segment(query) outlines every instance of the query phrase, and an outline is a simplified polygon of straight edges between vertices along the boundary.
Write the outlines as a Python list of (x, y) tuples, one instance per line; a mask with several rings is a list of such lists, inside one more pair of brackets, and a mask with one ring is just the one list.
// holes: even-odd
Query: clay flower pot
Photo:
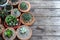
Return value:
[(20, 22), (22, 22), (22, 24), (27, 25), (32, 25), (34, 23), (35, 19), (33, 15), (31, 13), (27, 12), (28, 13), (22, 13), (21, 17), (20, 18)]
[(11, 11), (11, 15), (15, 16), (17, 19), (21, 14), (21, 12), (16, 8), (12, 10)]
[(0, 25), (0, 35), (4, 30), (5, 28), (4, 27), (1, 23)]
[(18, 4), (20, 0), (9, 0), (9, 2), (10, 4), (15, 6), (16, 5)]
[(32, 35), (32, 31), (31, 28), (27, 27), (29, 26), (23, 25), (19, 27), (16, 32), (18, 38), (22, 40), (26, 40), (30, 39)]
[(4, 8), (7, 12), (11, 12), (11, 11), (13, 8), (13, 6), (9, 4), (7, 4)]
[(4, 7), (5, 6), (8, 4), (9, 0), (0, 0), (0, 6)]
[(19, 27), (20, 26), (20, 22), (19, 21), (16, 17), (12, 15), (8, 15), (5, 20), (4, 25), (6, 27), (11, 27), (15, 29)]
[(31, 6), (29, 2), (27, 1), (23, 1), (19, 3), (18, 8), (21, 12), (28, 12), (30, 10)]
[(16, 37), (16, 33), (14, 29), (12, 28), (8, 28), (4, 30), (2, 35), (5, 40), (12, 40)]

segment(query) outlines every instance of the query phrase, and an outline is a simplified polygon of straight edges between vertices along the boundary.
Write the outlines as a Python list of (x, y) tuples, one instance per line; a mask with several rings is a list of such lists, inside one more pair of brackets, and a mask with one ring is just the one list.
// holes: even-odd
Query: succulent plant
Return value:
[(27, 30), (25, 27), (21, 27), (20, 29), (20, 33), (23, 34), (24, 34), (28, 31)]
[(28, 7), (27, 3), (23, 2), (20, 4), (20, 9), (24, 10), (28, 9)]
[(13, 27), (19, 24), (18, 23), (18, 22), (16, 17), (11, 15), (8, 15), (5, 20), (5, 22), (6, 22), (8, 26)]
[(19, 0), (11, 0), (11, 2), (17, 2)]
[(13, 9), (13, 6), (9, 4), (5, 6), (5, 10), (8, 12), (12, 11), (10, 10)]
[(5, 19), (6, 16), (10, 14), (8, 12), (4, 10), (0, 10), (0, 17), (3, 19)]
[(19, 17), (21, 13), (16, 7), (14, 10), (14, 13), (11, 14), (14, 16)]
[(28, 13), (24, 13), (22, 16), (22, 19), (26, 22), (31, 20), (32, 19), (32, 15)]
[(13, 32), (11, 30), (7, 29), (4, 33), (5, 37), (6, 37), (10, 38), (13, 34)]
[(0, 0), (0, 5), (2, 5), (6, 3), (8, 1), (6, 0)]

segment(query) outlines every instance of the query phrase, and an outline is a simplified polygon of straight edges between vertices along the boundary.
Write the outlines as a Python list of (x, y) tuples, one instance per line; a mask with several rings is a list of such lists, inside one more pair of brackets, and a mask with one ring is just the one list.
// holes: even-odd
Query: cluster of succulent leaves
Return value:
[(6, 0), (0, 0), (0, 5), (2, 5), (8, 1)]
[(9, 4), (5, 6), (6, 11), (10, 11), (13, 7), (13, 6)]
[(19, 0), (11, 0), (11, 2), (17, 2)]
[(13, 32), (11, 30), (7, 29), (4, 33), (5, 36), (9, 38), (13, 35)]
[(20, 5), (20, 9), (25, 10), (28, 8), (28, 5), (24, 2), (23, 1)]
[(24, 34), (28, 31), (27, 30), (25, 27), (21, 27), (20, 29), (20, 33), (23, 34)]
[(5, 20), (5, 21), (9, 27), (13, 27), (19, 24), (18, 23), (18, 22), (16, 17), (11, 15), (8, 15)]
[(25, 22), (30, 21), (31, 18), (32, 20), (32, 15), (28, 13), (24, 13), (22, 16), (22, 18)]

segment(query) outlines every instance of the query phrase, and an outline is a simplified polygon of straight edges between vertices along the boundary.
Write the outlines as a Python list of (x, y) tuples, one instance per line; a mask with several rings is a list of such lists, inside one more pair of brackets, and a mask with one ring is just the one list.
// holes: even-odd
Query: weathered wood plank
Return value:
[(32, 8), (60, 8), (60, 1), (38, 1), (40, 0), (36, 1), (26, 0), (29, 1), (31, 4)]
[(47, 9), (38, 9), (34, 8), (36, 9), (32, 8), (31, 8), (30, 12), (35, 16), (60, 16), (60, 9), (53, 9), (55, 8)]
[(33, 31), (33, 35), (40, 36), (60, 36), (60, 26), (31, 26), (31, 27)]
[(31, 40), (60, 40), (60, 37), (56, 37), (54, 36), (55, 37), (51, 36), (35, 36), (30, 39)]
[(60, 25), (60, 17), (35, 17), (35, 19), (36, 19), (34, 24), (32, 25)]

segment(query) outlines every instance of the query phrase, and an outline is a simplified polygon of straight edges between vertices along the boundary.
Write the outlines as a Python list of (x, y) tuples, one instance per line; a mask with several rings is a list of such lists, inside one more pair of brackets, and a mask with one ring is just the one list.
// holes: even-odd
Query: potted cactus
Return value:
[(21, 12), (28, 12), (29, 11), (31, 7), (30, 3), (26, 1), (21, 1), (23, 2), (19, 3), (18, 8)]
[(16, 36), (15, 30), (12, 28), (8, 28), (3, 31), (3, 35), (2, 35), (5, 40), (13, 40)]
[(0, 6), (2, 6), (2, 7), (7, 5), (9, 0), (0, 0)]
[(0, 10), (0, 16), (4, 22), (5, 17), (10, 14), (8, 12), (4, 10)]
[(13, 8), (13, 6), (9, 4), (8, 4), (3, 8), (8, 12), (10, 12)]
[(21, 13), (16, 7), (15, 10), (14, 8), (11, 12), (11, 16), (12, 15), (16, 17), (19, 17)]
[(29, 26), (23, 25), (19, 27), (16, 32), (17, 33), (17, 37), (22, 40), (26, 40), (30, 39), (32, 35), (32, 31), (31, 28), (27, 27)]
[(23, 13), (20, 18), (20, 20), (22, 23), (23, 24), (28, 25), (32, 25), (34, 23), (35, 19), (33, 15), (28, 12), (27, 13)]
[(15, 6), (16, 5), (19, 3), (19, 0), (9, 0), (9, 2), (10, 4)]
[(4, 31), (4, 27), (1, 23), (0, 26), (0, 34)]
[(12, 15), (8, 15), (5, 20), (5, 24), (4, 22), (5, 27), (13, 27), (15, 29), (19, 27), (19, 21), (16, 17)]

